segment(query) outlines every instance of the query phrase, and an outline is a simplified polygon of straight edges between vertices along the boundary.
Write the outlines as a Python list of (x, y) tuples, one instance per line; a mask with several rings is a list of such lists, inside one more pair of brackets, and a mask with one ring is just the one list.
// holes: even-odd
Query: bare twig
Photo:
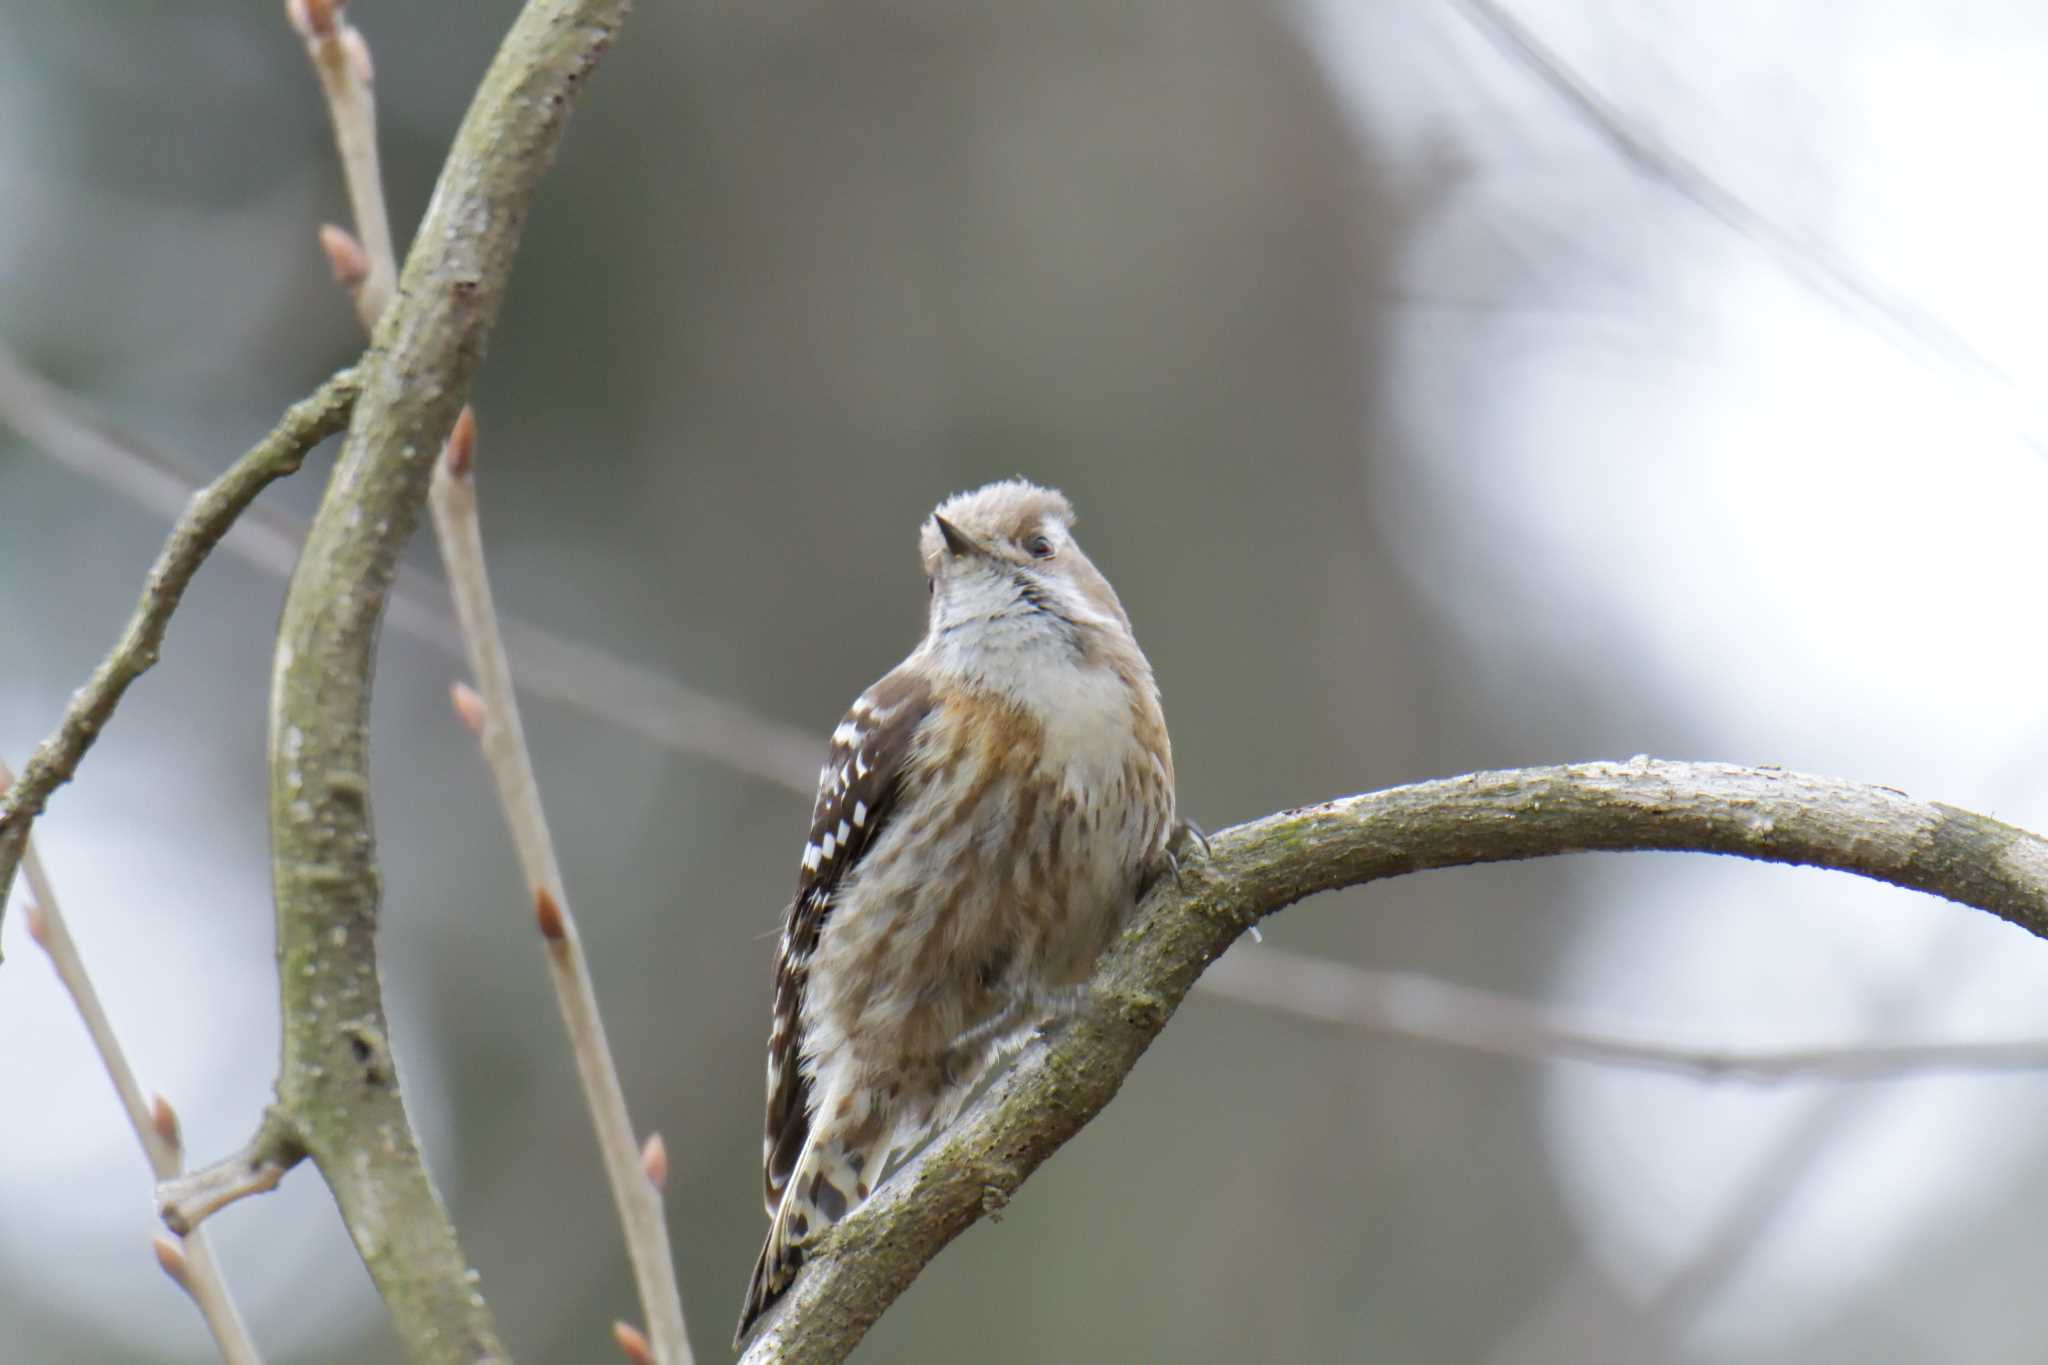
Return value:
[[(596, 647), (559, 636), (517, 618), (501, 617), (518, 686), (529, 694), (561, 701), (679, 751), (704, 755), (808, 798), (814, 793), (816, 757), (825, 748), (823, 736), (767, 719), (736, 704), (699, 693)], [(189, 500), (196, 481), (179, 462), (115, 430), (0, 346), (0, 419), (79, 473), (150, 509), (167, 513)], [(1474, 1025), (1457, 1017), (1450, 1000), (1398, 1007), (1405, 1019), (1376, 1024), (1315, 989), (1263, 988), (1257, 977), (1272, 956), (1226, 959), (1197, 988), (1222, 999), (1460, 1046)], [(1821, 1075), (1860, 1076), (1921, 1069), (2031, 1069), (2040, 1045), (2014, 1040), (1975, 1044), (1907, 1044), (1877, 1048), (1816, 1049), (1810, 1058)], [(448, 590), (439, 580), (407, 569), (394, 590), (387, 625), (411, 638), (451, 652), (464, 648), (455, 621), (439, 603)], [(233, 525), (222, 544), (262, 570), (288, 575), (305, 527), (285, 513), (253, 505)], [(1680, 1060), (1673, 1067), (1715, 1074), (1755, 1073), (1741, 1055), (1716, 1049), (1678, 1047), (1676, 1052), (1701, 1059), (1697, 1067)], [(1415, 1000), (1432, 985), (1422, 978), (1405, 977), (1396, 983), (1379, 978), (1357, 982), (1359, 995)], [(1526, 1055), (1595, 1057), (1593, 1051), (1557, 1046), (1539, 1029), (1525, 1032), (1534, 1042)], [(1798, 1069), (1799, 1054), (1748, 1056), (1765, 1070)], [(1617, 1064), (1636, 1064), (1624, 1056), (1611, 1056)], [(1500, 1051), (1522, 1056), (1507, 1042)], [(1641, 1065), (1662, 1065), (1650, 1056)]]
[[(530, 201), (558, 143), (568, 112), (629, 7), (628, 0), (527, 0), (482, 82), (443, 169), (396, 297), (378, 320), (349, 434), (289, 588), (278, 629), (270, 703), (270, 818), (283, 1046), (274, 1103), (251, 1151), (259, 1160), (281, 1144), (263, 1141), (271, 1131), (315, 1160), (412, 1360), (467, 1365), (505, 1359), (492, 1315), (426, 1170), (401, 1096), (384, 1013), (375, 944), (380, 898), (368, 775), (368, 703), (375, 644), (399, 557), (418, 522), (438, 451), (465, 400), (506, 287)], [(311, 24), (332, 7), (304, 0)]]
[[(430, 506), (471, 667), (481, 688), (481, 745), (528, 887), (539, 912), (551, 980), (571, 1044), (605, 1170), (619, 1214), (651, 1341), (652, 1359), (663, 1365), (687, 1365), (691, 1358), (659, 1183), (645, 1166), (606, 1037), (595, 989), (563, 884), (515, 698), (510, 669), (497, 629), (477, 514), (473, 473), (474, 421), (465, 408), (434, 477)], [(658, 1163), (665, 1175), (665, 1150)]]
[[(814, 795), (824, 736), (762, 716), (747, 707), (691, 688), (601, 648), (565, 637), (509, 615), (499, 623), (519, 687), (528, 697), (553, 701), (620, 727), (673, 751), (695, 755), (794, 793), (807, 801)], [(174, 516), (202, 481), (179, 460), (116, 428), (0, 347), (0, 419), (57, 462), (160, 515)], [(406, 568), (391, 593), (386, 628), (459, 659), (463, 651), (442, 583), (430, 574)], [(222, 546), (275, 577), (288, 578), (306, 534), (306, 523), (282, 511), (252, 506), (230, 530)]]
[(321, 86), (330, 115), (355, 223), (354, 243), (367, 263), (365, 272), (350, 284), (364, 329), (373, 329), (391, 298), (397, 279), (396, 257), (380, 171), (373, 90), (374, 72), (369, 49), (360, 32), (350, 25), (341, 0), (288, 0), (287, 12), (303, 40)]
[[(46, 952), (59, 979), (72, 998), (157, 1181), (173, 1178), (182, 1170), (183, 1150), (174, 1111), (162, 1096), (146, 1102), (70, 932), (56, 895), (31, 839), (24, 845), (23, 869), (30, 898), (24, 909), (32, 939)], [(201, 1233), (196, 1228), (179, 1240), (164, 1237), (156, 1248), (160, 1262), (198, 1307), (226, 1365), (260, 1365), (260, 1356), (240, 1316), (219, 1267)], [(0, 791), (10, 784), (13, 775), (0, 765)]]
[[(1755, 1249), (1788, 1212), (1799, 1207), (1799, 1187), (1870, 1115), (1880, 1096), (1869, 1087), (1844, 1086), (1823, 1090), (1774, 1132), (1761, 1154), (1746, 1153), (1733, 1185), (1713, 1197), (1709, 1219), (1662, 1281), (1631, 1301), (1631, 1312), (1618, 1316), (1611, 1312), (1612, 1278), (1584, 1254), (1485, 1352), (1487, 1365), (1524, 1365), (1538, 1361), (1663, 1359), (1679, 1353), (1700, 1318), (1742, 1273)], [(1955, 920), (1916, 953), (1912, 964), (1897, 978), (1862, 1001), (1859, 1012), (1873, 1031), (1893, 1032), (1923, 1026), (1937, 998), (1968, 998), (1972, 989), (1970, 962), (1981, 961), (1976, 937)]]
[[(203, 474), (122, 430), (78, 399), (27, 366), (12, 350), (0, 344), (0, 421), (49, 458), (168, 521), (177, 521), (207, 481)], [(303, 525), (254, 505), (232, 524), (221, 545), (279, 579), (289, 576), (303, 533)]]
[[(476, 429), (473, 410), (465, 405), (458, 416), (433, 479), (429, 502), (468, 660), (482, 687), (478, 715), (463, 718), (477, 732), (531, 895), (541, 908), (549, 974), (574, 1054), (605, 1171), (622, 1221), (627, 1249), (659, 1365), (689, 1365), (691, 1358), (661, 1194), (640, 1171), (640, 1153), (544, 814), (490, 594), (472, 476)], [(358, 259), (367, 263), (354, 290), (364, 327), (373, 329), (396, 273), (375, 143), (375, 110), (368, 43), (337, 9), (323, 16), (295, 0), (293, 12), (320, 75), (357, 224), (357, 239), (335, 229), (323, 230), (322, 241), (341, 278), (356, 277)]]
[(278, 426), (217, 479), (192, 497), (149, 573), (137, 608), (111, 652), (69, 703), (56, 731), (37, 748), (0, 807), (0, 903), (2, 907), (32, 824), (55, 788), (69, 780), (130, 685), (155, 663), (171, 617), (194, 574), (237, 517), (270, 482), (298, 470), (307, 452), (346, 423), (359, 392), (356, 372), (345, 371), (329, 379), (313, 395), (289, 408)]
[[(1634, 1325), (1654, 1337), (1679, 1341), (1740, 1274), (1755, 1249), (1797, 1203), (1796, 1195), (1829, 1153), (1834, 1152), (1871, 1117), (1878, 1098), (1861, 1090), (1825, 1093), (1774, 1134), (1766, 1149), (1747, 1157), (1742, 1177), (1718, 1199), (1713, 1218), (1663, 1283), (1636, 1305), (1640, 1311)], [(1975, 939), (1960, 934), (1961, 925), (1949, 925), (1920, 946), (1912, 965), (1864, 1003), (1864, 1013), (1873, 1030), (1915, 1029), (1937, 1014), (1940, 997), (1964, 999), (1972, 995), (1972, 965), (1982, 966)]]
[(162, 1180), (156, 1189), (160, 1218), (173, 1232), (189, 1236), (204, 1220), (238, 1200), (275, 1189), (282, 1177), (307, 1154), (289, 1124), (272, 1111), (254, 1137), (239, 1152), (193, 1172)]
[(840, 1361), (932, 1256), (990, 1209), (1000, 1208), (1035, 1168), (1102, 1109), (1207, 966), (1256, 920), (1312, 894), (1430, 869), (1592, 851), (1655, 850), (1713, 852), (1852, 872), (1989, 910), (2039, 936), (2048, 936), (2048, 841), (1988, 818), (1875, 787), (1779, 771), (1638, 760), (1465, 776), (1334, 801), (1276, 815), (1214, 836), (1212, 854), (1154, 888), (1135, 925), (1097, 968), (1086, 1006), (1033, 1043), (965, 1117), (828, 1234), (744, 1355), (746, 1363)]
[(1795, 1048), (1737, 1049), (1692, 1044), (1579, 1021), (1546, 1006), (1416, 973), (1361, 967), (1274, 948), (1232, 951), (1209, 968), (1199, 983), (1205, 996), (1333, 1024), (1501, 1056), (1535, 1060), (1569, 1060), (1681, 1074), (1701, 1079), (1758, 1082), (1866, 1080), (1938, 1071), (1999, 1071), (2048, 1069), (2048, 1038), (1930, 1043), (1859, 1043)]

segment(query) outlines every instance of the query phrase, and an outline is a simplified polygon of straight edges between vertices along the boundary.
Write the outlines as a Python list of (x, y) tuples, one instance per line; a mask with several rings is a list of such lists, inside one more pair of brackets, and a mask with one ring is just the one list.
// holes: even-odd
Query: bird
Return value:
[(969, 1098), (1030, 1035), (1079, 1001), (1094, 965), (1192, 828), (1177, 821), (1173, 758), (1155, 678), (1117, 594), (1073, 539), (1074, 509), (1061, 492), (1013, 478), (945, 499), (919, 527), (919, 549), (929, 593), (927, 632), (907, 658), (859, 696), (833, 733), (776, 961), (767, 1068), (762, 1187), (770, 1225), (747, 1291), (734, 1346), (792, 1283), (808, 1245), (868, 1197), (893, 1166), (953, 1122)]

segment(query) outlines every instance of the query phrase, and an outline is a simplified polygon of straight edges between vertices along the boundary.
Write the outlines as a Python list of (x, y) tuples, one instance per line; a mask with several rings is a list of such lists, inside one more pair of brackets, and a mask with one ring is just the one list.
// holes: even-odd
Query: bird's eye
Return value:
[(1054, 547), (1050, 539), (1045, 534), (1035, 534), (1025, 540), (1024, 547), (1033, 558), (1040, 559), (1050, 558), (1054, 552)]

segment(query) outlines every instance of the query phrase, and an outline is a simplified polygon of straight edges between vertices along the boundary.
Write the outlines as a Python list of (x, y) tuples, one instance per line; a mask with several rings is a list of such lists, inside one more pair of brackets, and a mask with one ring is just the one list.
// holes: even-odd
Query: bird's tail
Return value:
[(810, 1129), (776, 1207), (747, 1292), (734, 1343), (737, 1348), (761, 1316), (784, 1294), (805, 1260), (805, 1247), (866, 1200), (892, 1164), (951, 1123), (1004, 1057), (1028, 1036), (1015, 1011), (1007, 1011), (961, 1035), (943, 1056), (931, 1062), (936, 1074), (914, 1073), (883, 1090), (873, 1087), (827, 1092), (816, 1112), (838, 1116), (833, 1126)]
[(785, 1292), (804, 1260), (805, 1247), (869, 1196), (872, 1181), (881, 1174), (882, 1157), (872, 1132), (846, 1136), (814, 1129), (808, 1138), (776, 1210), (750, 1282), (734, 1341), (737, 1349), (760, 1316)]

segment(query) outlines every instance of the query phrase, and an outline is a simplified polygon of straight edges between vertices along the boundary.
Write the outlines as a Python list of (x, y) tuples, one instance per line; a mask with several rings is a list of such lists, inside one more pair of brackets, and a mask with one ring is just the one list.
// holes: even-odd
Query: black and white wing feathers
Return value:
[(773, 1019), (767, 1059), (767, 1100), (764, 1137), (764, 1201), (773, 1218), (809, 1133), (809, 1083), (801, 1063), (805, 995), (813, 955), (844, 879), (885, 831), (900, 793), (915, 736), (931, 705), (930, 687), (901, 666), (864, 692), (835, 731), (820, 782), (796, 893), (788, 913), (776, 968)]

